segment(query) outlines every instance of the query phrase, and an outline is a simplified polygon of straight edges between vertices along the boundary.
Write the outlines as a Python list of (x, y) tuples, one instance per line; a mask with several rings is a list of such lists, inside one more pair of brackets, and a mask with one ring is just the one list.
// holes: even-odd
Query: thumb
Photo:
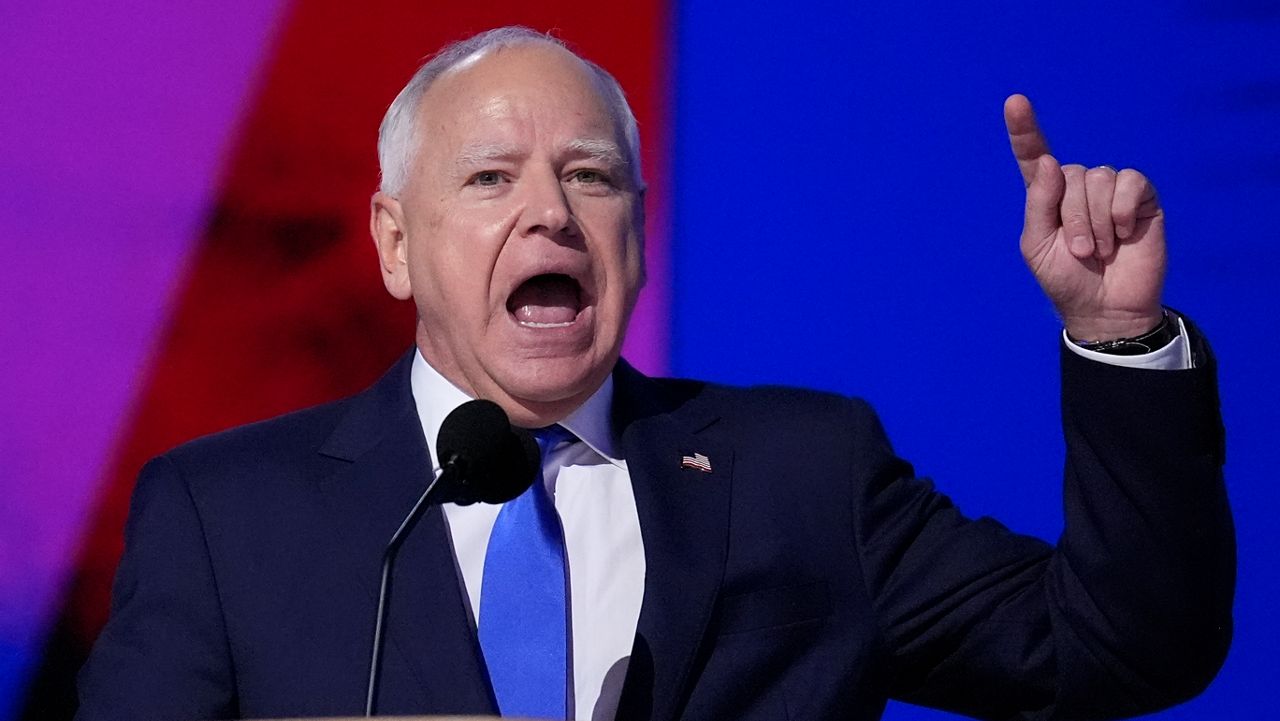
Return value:
[(1065, 193), (1066, 181), (1059, 163), (1052, 155), (1044, 154), (1038, 158), (1033, 178), (1027, 188), (1023, 234), (1024, 238), (1040, 241), (1055, 233), (1061, 226), (1060, 207)]

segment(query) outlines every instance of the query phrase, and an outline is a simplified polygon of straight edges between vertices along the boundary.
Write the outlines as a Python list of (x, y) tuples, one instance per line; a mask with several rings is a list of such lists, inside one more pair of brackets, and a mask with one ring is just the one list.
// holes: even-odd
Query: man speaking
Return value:
[[(1137, 714), (1189, 699), (1212, 679), (1229, 646), (1235, 546), (1221, 476), (1223, 445), (1212, 359), (1190, 323), (1160, 305), (1165, 255), (1163, 215), (1153, 186), (1137, 171), (1058, 165), (1021, 95), (1004, 107), (1014, 155), (1028, 189), (1021, 252), (1063, 320), (1063, 414), (1067, 445), (1064, 534), (1055, 548), (986, 520), (968, 520), (894, 453), (866, 404), (828, 394), (781, 388), (738, 389), (644, 377), (618, 359), (628, 320), (644, 281), (643, 184), (636, 123), (614, 78), (545, 35), (504, 27), (447, 47), (418, 72), (389, 108), (378, 139), (383, 184), (372, 200), (371, 228), (386, 289), (417, 307), (416, 346), (371, 389), (350, 399), (191, 442), (147, 464), (136, 489), (110, 618), (81, 677), (81, 719), (176, 719), (345, 715), (364, 709), (371, 653), (382, 661), (372, 703), (381, 714), (459, 713), (585, 719), (876, 719), (889, 697), (984, 718), (1089, 719)], [(374, 646), (382, 551), (428, 484), (452, 466), (433, 451), (452, 410), (477, 397), (497, 403), (515, 426), (533, 429), (541, 452), (532, 487), (506, 503), (436, 503), (404, 537), (387, 590), (383, 641)]]

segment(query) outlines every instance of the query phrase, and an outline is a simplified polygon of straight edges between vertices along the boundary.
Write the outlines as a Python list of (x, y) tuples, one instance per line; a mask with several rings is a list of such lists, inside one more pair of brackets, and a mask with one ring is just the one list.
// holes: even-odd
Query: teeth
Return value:
[(545, 328), (558, 328), (567, 327), (573, 324), (573, 321), (557, 323), (543, 323), (528, 321), (518, 321), (520, 325), (525, 327), (542, 329)]

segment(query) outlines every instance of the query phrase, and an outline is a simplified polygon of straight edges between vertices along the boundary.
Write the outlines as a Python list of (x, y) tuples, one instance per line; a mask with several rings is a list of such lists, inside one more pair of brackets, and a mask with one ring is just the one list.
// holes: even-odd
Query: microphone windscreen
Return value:
[(441, 426), (437, 439), (437, 454), (443, 468), (453, 467), (455, 490), (452, 500), (464, 504), (473, 502), (502, 503), (518, 496), (533, 483), (537, 476), (541, 461), (537, 444), (527, 430), (513, 426), (500, 406), (488, 400), (473, 400), (461, 405), (447, 416)]

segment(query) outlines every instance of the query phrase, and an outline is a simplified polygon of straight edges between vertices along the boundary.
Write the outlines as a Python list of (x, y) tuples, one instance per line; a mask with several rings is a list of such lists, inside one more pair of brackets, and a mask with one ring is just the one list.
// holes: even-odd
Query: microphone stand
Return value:
[(442, 474), (431, 482), (404, 519), (389, 541), (383, 555), (380, 586), (366, 698), (365, 717), (373, 717), (383, 642), (383, 630), (386, 617), (386, 608), (391, 571), (397, 553), (407, 535), (417, 523), (426, 507), (433, 492), (447, 476), (452, 480), (452, 472), (456, 471), (458, 458), (456, 454), (444, 464)]

